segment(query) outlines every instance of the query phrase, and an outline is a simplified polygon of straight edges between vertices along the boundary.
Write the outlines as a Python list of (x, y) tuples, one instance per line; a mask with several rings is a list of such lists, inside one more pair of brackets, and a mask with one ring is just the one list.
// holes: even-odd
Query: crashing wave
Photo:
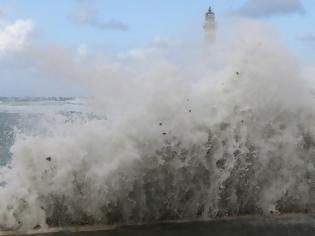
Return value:
[[(219, 44), (212, 49), (210, 62), (219, 62), (214, 65), (204, 62), (206, 70), (199, 80), (195, 76), (200, 76), (200, 71), (187, 80), (187, 70), (157, 62), (150, 66), (150, 73), (127, 70), (128, 74), (138, 74), (148, 76), (145, 80), (111, 80), (113, 87), (122, 89), (110, 95), (115, 97), (95, 97), (98, 109), (108, 102), (106, 119), (72, 119), (70, 123), (59, 118), (49, 125), (44, 133), (33, 135), (18, 133), (11, 149), (12, 161), (1, 169), (0, 175), (5, 185), (0, 190), (0, 228), (9, 229), (86, 224), (140, 223), (169, 220), (192, 220), (246, 214), (262, 214), (309, 211), (314, 210), (315, 152), (314, 99), (299, 71), (299, 66), (294, 58), (280, 44), (269, 39), (263, 31), (258, 44), (256, 38), (244, 43), (247, 33), (236, 38), (242, 42), (224, 54)], [(257, 24), (246, 24), (246, 32), (256, 30)], [(129, 86), (118, 86), (125, 83)], [(94, 88), (101, 87), (99, 83)]]

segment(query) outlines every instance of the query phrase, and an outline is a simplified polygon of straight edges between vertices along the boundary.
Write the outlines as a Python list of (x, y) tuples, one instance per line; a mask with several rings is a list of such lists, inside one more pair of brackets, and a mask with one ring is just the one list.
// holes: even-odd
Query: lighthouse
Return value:
[(213, 12), (211, 7), (210, 6), (208, 12), (206, 12), (205, 17), (205, 23), (203, 27), (205, 32), (205, 37), (207, 42), (211, 42), (210, 43), (215, 41), (215, 27), (216, 29), (215, 20), (215, 13)]

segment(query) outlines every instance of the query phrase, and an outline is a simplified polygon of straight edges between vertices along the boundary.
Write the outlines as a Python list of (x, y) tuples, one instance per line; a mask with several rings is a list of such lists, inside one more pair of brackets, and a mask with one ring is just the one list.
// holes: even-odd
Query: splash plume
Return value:
[(315, 147), (314, 98), (303, 75), (301, 64), (282, 44), (273, 31), (257, 22), (241, 20), (230, 27), (229, 33), (219, 33), (216, 44), (206, 49), (197, 43), (173, 48), (154, 49), (150, 48), (143, 49), (146, 58), (132, 56), (110, 62), (89, 59), (78, 61), (66, 55), (62, 60), (51, 63), (52, 57), (47, 56), (47, 51), (38, 50), (33, 63), (52, 76), (73, 80), (89, 89), (94, 97), (87, 100), (86, 108), (96, 116), (72, 119), (57, 116), (48, 123), (42, 122), (43, 132), (31, 135), (16, 131), (15, 142), (11, 148), (12, 158), (10, 163), (0, 171), (1, 181), (6, 184), (0, 188), (0, 229), (30, 229), (37, 227), (84, 224), (142, 223), (166, 220), (199, 219), (246, 214), (262, 214), (296, 212), (314, 209), (314, 183), (315, 179), (314, 158)]

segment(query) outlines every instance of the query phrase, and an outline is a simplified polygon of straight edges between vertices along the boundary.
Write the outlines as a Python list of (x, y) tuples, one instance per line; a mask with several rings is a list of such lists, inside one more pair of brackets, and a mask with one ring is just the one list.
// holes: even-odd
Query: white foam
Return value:
[[(264, 26), (257, 23), (244, 21), (234, 25), (235, 30), (218, 38), (217, 45), (206, 49), (199, 45), (190, 45), (190, 50), (169, 51), (143, 60), (104, 64), (97, 62), (77, 71), (90, 76), (88, 81), (81, 80), (93, 92), (94, 100), (85, 105), (97, 114), (106, 115), (107, 120), (77, 120), (69, 123), (60, 118), (47, 125), (47, 133), (34, 135), (16, 134), (16, 140), (11, 149), (12, 161), (9, 168), (2, 168), (1, 175), (6, 184), (0, 191), (0, 227), (11, 229), (21, 228), (31, 229), (37, 225), (45, 227), (49, 219), (53, 225), (57, 221), (80, 223), (81, 221), (108, 222), (115, 219), (123, 222), (155, 220), (171, 217), (182, 219), (215, 216), (220, 213), (241, 211), (248, 202), (254, 202), (256, 208), (264, 212), (275, 211), (279, 201), (287, 197), (296, 197), (300, 205), (312, 203), (311, 188), (306, 177), (314, 171), (312, 154), (315, 150), (312, 144), (306, 148), (305, 136), (312, 143), (315, 139), (314, 118), (314, 101), (299, 72), (299, 63)], [(238, 192), (244, 183), (243, 191), (249, 191), (246, 197)], [(175, 55), (181, 55), (181, 61)]]

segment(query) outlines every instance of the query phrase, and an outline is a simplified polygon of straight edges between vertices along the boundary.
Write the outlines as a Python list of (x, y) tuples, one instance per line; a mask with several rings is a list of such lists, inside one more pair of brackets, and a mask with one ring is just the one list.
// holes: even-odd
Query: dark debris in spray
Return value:
[[(302, 130), (298, 123), (283, 125), (283, 117), (268, 121), (261, 121), (261, 126), (254, 128), (259, 131), (260, 142), (268, 143), (271, 148), (269, 152), (261, 152), (261, 143), (256, 143), (246, 130), (253, 124), (251, 111), (246, 115), (236, 107), (232, 118), (234, 122), (219, 122), (210, 129), (206, 130), (208, 137), (206, 143), (194, 144), (187, 148), (179, 138), (170, 136), (165, 137), (163, 148), (141, 158), (122, 165), (112, 172), (103, 184), (103, 189), (96, 193), (84, 171), (75, 171), (71, 180), (72, 189), (68, 190), (67, 195), (55, 193), (39, 197), (42, 204), (42, 209), (47, 215), (47, 225), (52, 226), (80, 225), (93, 224), (113, 224), (146, 223), (174, 220), (193, 220), (246, 215), (257, 215), (298, 212), (309, 213), (315, 209), (314, 195), (315, 191), (315, 170), (314, 166), (315, 138), (306, 130)], [(265, 209), (263, 203), (265, 193), (273, 194), (271, 187), (275, 180), (285, 184), (287, 180), (283, 168), (284, 164), (290, 173), (297, 174), (295, 179), (275, 201), (275, 209)], [(288, 149), (293, 147), (281, 140), (288, 128), (294, 128), (302, 135), (295, 147), (294, 158), (298, 158), (300, 164), (290, 166), (287, 159), (279, 155)], [(87, 206), (94, 201), (99, 202), (97, 212), (89, 212)], [(21, 202), (20, 210), (28, 207), (26, 202)], [(284, 114), (287, 120), (291, 114)], [(166, 135), (166, 131), (161, 134)]]

